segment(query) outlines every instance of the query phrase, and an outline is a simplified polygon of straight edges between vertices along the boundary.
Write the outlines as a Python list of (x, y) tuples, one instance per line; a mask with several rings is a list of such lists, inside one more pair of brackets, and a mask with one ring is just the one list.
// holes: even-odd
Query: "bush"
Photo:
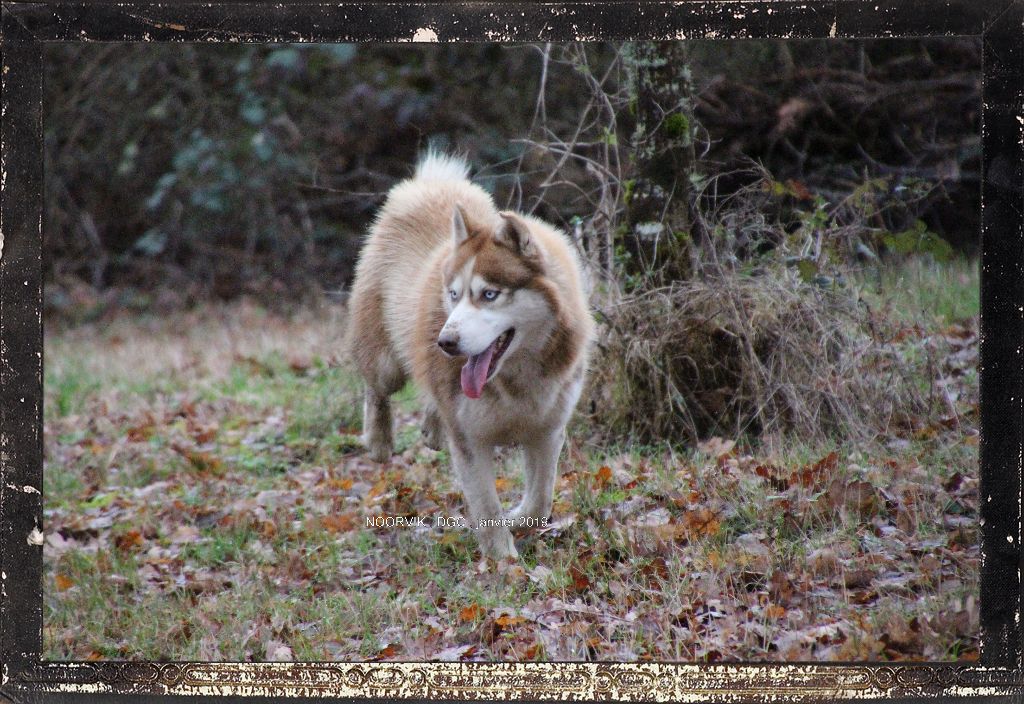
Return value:
[(777, 269), (755, 276), (732, 273), (627, 295), (599, 311), (603, 331), (593, 360), (589, 394), (589, 419), (612, 436), (643, 441), (693, 440), (719, 434), (727, 437), (795, 434), (807, 440), (840, 437), (860, 440), (912, 428), (915, 417), (928, 411), (928, 390), (919, 383), (930, 379), (928, 341), (898, 338), (879, 317), (858, 301), (857, 291), (803, 282), (796, 271)]

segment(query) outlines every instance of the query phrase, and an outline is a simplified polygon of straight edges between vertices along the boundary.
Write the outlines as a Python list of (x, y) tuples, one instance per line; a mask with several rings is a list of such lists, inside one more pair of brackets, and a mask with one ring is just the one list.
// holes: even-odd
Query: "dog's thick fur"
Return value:
[[(429, 445), (439, 448), (445, 439), (466, 501), (469, 524), (477, 528), (482, 553), (495, 559), (518, 555), (509, 528), (496, 522), (503, 518), (545, 518), (550, 514), (558, 457), (565, 438), (565, 427), (581, 393), (593, 330), (579, 260), (565, 235), (537, 218), (497, 210), (490, 196), (467, 179), (468, 166), (460, 159), (431, 152), (421, 159), (414, 176), (391, 189), (361, 253), (350, 301), (349, 347), (365, 382), (364, 437), (371, 458), (386, 462), (393, 450), (393, 426), (389, 398), (411, 376), (423, 394), (427, 411), (423, 429)], [(520, 444), (524, 450), (525, 490), (520, 504), (505, 517), (497, 496), (493, 466), (495, 446)]]

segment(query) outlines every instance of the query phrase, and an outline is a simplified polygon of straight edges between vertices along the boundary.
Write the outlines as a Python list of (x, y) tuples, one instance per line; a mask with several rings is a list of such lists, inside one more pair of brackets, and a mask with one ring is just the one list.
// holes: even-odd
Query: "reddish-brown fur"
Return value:
[[(471, 511), (500, 511), (492, 480), (476, 479), (491, 472), (483, 456), (492, 445), (539, 442), (545, 458), (544, 482), (551, 483), (564, 428), (581, 388), (593, 326), (587, 305), (578, 259), (566, 237), (541, 220), (497, 211), (489, 195), (463, 178), (444, 174), (408, 180), (392, 189), (373, 227), (358, 263), (350, 304), (349, 349), (368, 386), (363, 430), (372, 457), (384, 462), (393, 446), (389, 398), (411, 376), (426, 398), (426, 430), (443, 426), (461, 473), (472, 464), (474, 473), (462, 477)], [(514, 294), (532, 295), (534, 311), (547, 309), (544, 335), (511, 352), (476, 401), (465, 398), (460, 385), (460, 372), (467, 358), (447, 356), (438, 346), (438, 337), (449, 316), (444, 302), (450, 282), (472, 258), (472, 274)], [(515, 554), (508, 531), (479, 536), (486, 553), (499, 556)], [(468, 235), (457, 247), (453, 235), (453, 214), (458, 206)], [(537, 505), (550, 501), (540, 489), (529, 501)]]

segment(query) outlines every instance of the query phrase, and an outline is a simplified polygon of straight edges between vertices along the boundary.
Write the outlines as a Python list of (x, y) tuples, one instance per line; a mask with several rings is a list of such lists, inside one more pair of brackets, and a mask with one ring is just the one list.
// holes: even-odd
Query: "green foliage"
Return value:
[(663, 124), (663, 128), (669, 137), (682, 140), (687, 143), (691, 137), (690, 119), (684, 112), (675, 112), (665, 117)]
[[(99, 289), (109, 286), (167, 287), (180, 296), (232, 296), (250, 292), (336, 288), (349, 279), (362, 234), (389, 185), (407, 174), (428, 136), (467, 151), (476, 163), (515, 163), (523, 149), (510, 141), (525, 134), (534, 106), (521, 98), (534, 92), (539, 59), (535, 52), (480, 45), (395, 47), (348, 44), (239, 45), (81, 45), (46, 47), (47, 280), (82, 279)], [(557, 77), (571, 70), (552, 68), (553, 89), (549, 117), (555, 121), (573, 118), (580, 100)], [(513, 182), (499, 173), (486, 175), (500, 200)], [(62, 302), (57, 286), (47, 286), (53, 305)]]
[(918, 219), (910, 229), (895, 233), (888, 233), (883, 236), (883, 241), (887, 248), (893, 252), (901, 255), (924, 254), (929, 255), (935, 259), (942, 261), (948, 260), (953, 254), (952, 247), (943, 239), (933, 232), (929, 231), (926, 224)]

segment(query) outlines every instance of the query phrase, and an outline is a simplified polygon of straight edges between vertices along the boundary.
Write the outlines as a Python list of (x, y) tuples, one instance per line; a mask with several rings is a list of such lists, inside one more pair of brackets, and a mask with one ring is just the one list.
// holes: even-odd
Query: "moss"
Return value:
[(669, 136), (677, 139), (689, 137), (690, 127), (690, 120), (686, 115), (680, 112), (669, 114), (664, 120), (663, 125), (664, 132)]
[(623, 194), (623, 200), (627, 205), (632, 199), (636, 185), (636, 179), (628, 179), (623, 182), (624, 191)]

